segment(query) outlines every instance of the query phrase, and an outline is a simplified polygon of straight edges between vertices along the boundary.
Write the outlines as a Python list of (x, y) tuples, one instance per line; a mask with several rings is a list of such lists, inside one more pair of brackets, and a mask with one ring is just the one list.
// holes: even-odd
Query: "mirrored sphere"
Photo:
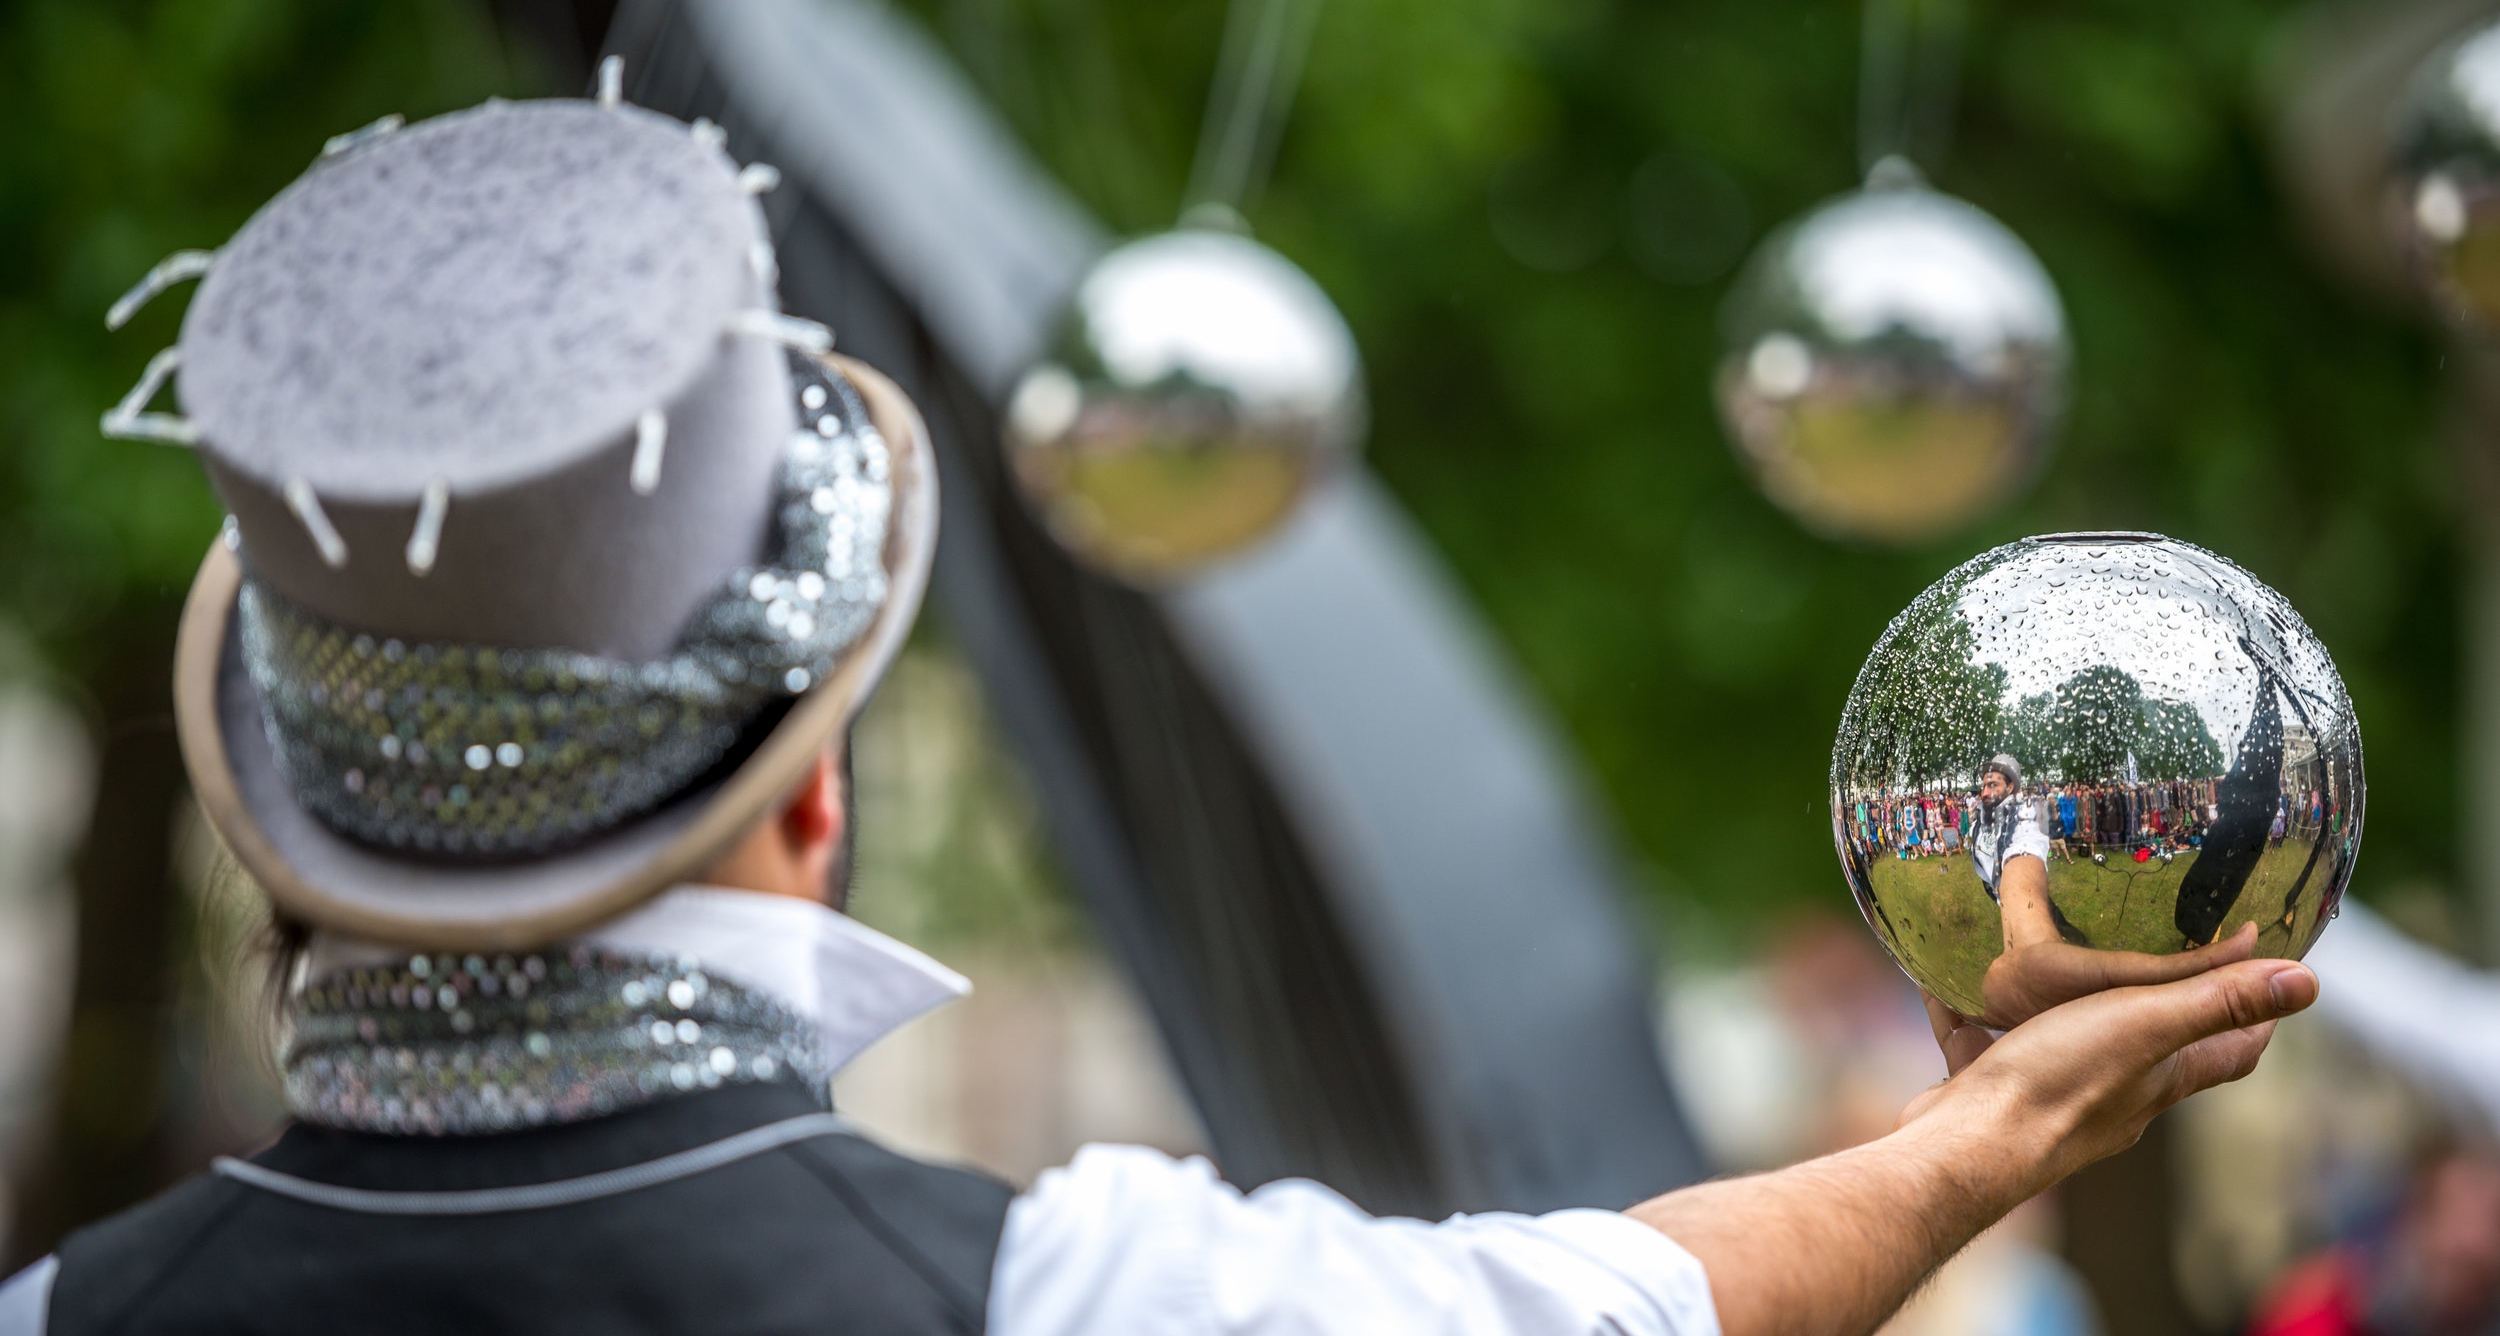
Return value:
[(1978, 208), (1920, 185), (1904, 164), (1886, 163), (1866, 190), (1838, 198), (1771, 236), (1749, 262), (1727, 304), (1716, 395), (1731, 440), (1767, 495), (1811, 528), (1830, 536), (1899, 543), (1928, 538), (1969, 519), (2027, 483), (2036, 473), (2063, 408), (2069, 353), (2063, 308), (2047, 272), (2017, 237)]
[(2415, 280), (2445, 317), (2460, 324), (2500, 329), (2500, 24), (2467, 35), (2434, 53), (2417, 73), (2398, 116), (2388, 215)]
[(1280, 528), (1303, 496), (1358, 444), (1365, 418), (1358, 353), (1346, 323), (1317, 284), (1283, 257), (1245, 236), (1186, 228), (1128, 243), (1102, 258), (1081, 283), (1056, 350), (1021, 379), (1009, 401), (1004, 430), (1013, 472), (1026, 499), (1054, 537), (1086, 564), (1128, 580), (1152, 582), (1176, 577), (1248, 548)]
[(2359, 730), (2343, 682), (2322, 644), (2284, 599), (2231, 562), (2188, 544), (2148, 534), (2068, 534), (2027, 539), (1971, 559), (1926, 590), (1881, 635), (1848, 697), (1833, 755), (1831, 817), (1844, 873), (1865, 918), (1909, 976), (1956, 1011), (2000, 1027), (2112, 982), (2153, 982), (2179, 974), (2188, 951), (2300, 958), (2336, 911), (2361, 841), (2365, 787)]

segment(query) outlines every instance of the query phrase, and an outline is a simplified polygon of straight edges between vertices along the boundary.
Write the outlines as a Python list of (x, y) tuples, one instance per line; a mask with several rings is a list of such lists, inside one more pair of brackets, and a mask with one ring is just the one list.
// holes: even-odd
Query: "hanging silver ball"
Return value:
[(2423, 62), (2399, 108), (2387, 213), (2411, 275), (2442, 316), (2463, 327), (2500, 330), (2500, 24), (2493, 24), (2446, 44)]
[(2350, 699), (2328, 651), (2284, 598), (2232, 563), (2192, 545), (2148, 534), (2090, 533), (2027, 538), (1972, 559), (1923, 592), (1882, 634), (1848, 696), (1833, 754), (1830, 814), (1845, 876), (1869, 924), (1918, 985), (1964, 1016), (2001, 1028), (2108, 982), (2151, 981), (2182, 952), (2300, 958), (2336, 913), (2361, 843), (2365, 802), (2361, 738)]
[(1186, 227), (1125, 244), (1102, 258), (1082, 281), (1054, 352), (1024, 375), (1009, 400), (1004, 431), (1013, 473), (1026, 500), (1051, 534), (1081, 562), (1122, 579), (1149, 585), (1177, 578), (1250, 548), (1282, 527), (1305, 495), (1357, 448), (1366, 421), (1358, 354), (1348, 326), (1319, 286), (1289, 261), (1244, 235)]
[(1767, 495), (1809, 527), (1828, 536), (1902, 544), (1928, 538), (1968, 521), (2035, 477), (2064, 406), (2069, 350), (2064, 314), (2053, 282), (2026, 245), (1988, 214), (1926, 187), (1907, 162), (1888, 158), (1871, 173), (1867, 188), (1829, 202), (1770, 237), (1749, 261), (1725, 308), (1717, 388), (1722, 417), (1735, 446)]

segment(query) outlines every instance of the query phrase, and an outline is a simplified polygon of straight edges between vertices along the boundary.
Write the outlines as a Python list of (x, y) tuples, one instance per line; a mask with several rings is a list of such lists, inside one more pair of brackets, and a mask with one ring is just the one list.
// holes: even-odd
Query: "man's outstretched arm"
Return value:
[(1633, 1208), (1629, 1214), (1665, 1233), (1699, 1259), (1708, 1275), (1724, 1336), (1835, 1336), (1873, 1331), (1944, 1260), (2018, 1204), (2083, 1166), (2133, 1144), (2153, 1116), (2188, 1095), (2253, 1070), (2278, 1018), (2306, 1008), (2318, 995), (2315, 975), (2292, 961), (2266, 960), (2225, 965), (2189, 980), (2103, 992), (2049, 1009), (1996, 1040), (1930, 1002), (1951, 1076), (1913, 1102), (1894, 1133), (1873, 1143), (1777, 1172), (1681, 1189)]

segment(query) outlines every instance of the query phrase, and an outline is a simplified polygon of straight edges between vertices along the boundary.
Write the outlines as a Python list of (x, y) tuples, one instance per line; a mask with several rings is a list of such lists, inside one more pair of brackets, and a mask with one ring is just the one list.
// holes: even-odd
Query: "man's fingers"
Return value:
[[(1922, 988), (1920, 995), (1931, 1023), (1931, 1027), (1947, 1067), (1947, 1081), (1958, 1074), (1994, 1041), (1986, 1029), (1970, 1022)], [(1945, 1092), (1947, 1082), (1940, 1081), (1912, 1099), (1903, 1110), (1896, 1125), (1905, 1125), (1919, 1116)]]
[(2175, 1098), (2182, 1098), (2217, 1085), (2239, 1080), (2254, 1070), (2278, 1023), (2270, 1020), (2245, 1029), (2232, 1030), (2200, 1040), (2181, 1051), (2174, 1067)]
[(1922, 1002), (1931, 1023), (1931, 1029), (1938, 1044), (1942, 1047), (1951, 1033), (1966, 1023), (1963, 1018), (1922, 987), (1919, 991)]
[(2185, 953), (2184, 958), (2196, 959), (2209, 968), (2253, 958), (2259, 930), (2254, 921), (2244, 924), (2230, 936)]
[(2153, 985), (2191, 978), (2217, 968), (2252, 958), (2257, 938), (2257, 928), (2252, 922), (2228, 938), (2185, 952), (2167, 956), (2125, 951), (2092, 951), (2091, 960), (2101, 970), (2105, 987)]
[(1922, 989), (1921, 993), (1938, 1046), (1946, 1061), (1948, 1077), (1958, 1074), (1993, 1042), (1993, 1038), (1985, 1028), (1972, 1023)]

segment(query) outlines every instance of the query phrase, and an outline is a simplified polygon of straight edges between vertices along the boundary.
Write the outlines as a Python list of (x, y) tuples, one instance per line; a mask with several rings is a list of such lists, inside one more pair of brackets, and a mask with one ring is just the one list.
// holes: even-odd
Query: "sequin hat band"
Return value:
[(383, 627), (320, 626), (270, 588), (251, 590), (250, 543), (215, 545), (192, 586), (175, 655), (175, 714), (185, 759), (201, 808), (245, 871), (289, 917), (372, 941), (467, 953), (523, 952), (576, 934), (710, 868), (825, 755), (910, 634), (934, 556), (939, 498), (928, 437), (909, 399), (889, 380), (858, 361), (824, 353), (795, 385), (810, 449), (787, 448), (770, 563), (742, 570), (695, 610), (654, 665), (505, 652), (402, 635), (395, 658)]
[(772, 565), (738, 569), (698, 612), (667, 659), (636, 664), (575, 652), (401, 640), (340, 625), (247, 576), (238, 605), (243, 657), (261, 698), (276, 762), (300, 803), (336, 831), (365, 843), (421, 857), (539, 857), (595, 836), (656, 808), (720, 765), (767, 710), (819, 682), (868, 627), (890, 591), (882, 560), (892, 502), (889, 450), (852, 386), (811, 357), (790, 356), (800, 423), (784, 454), (776, 509), (779, 549)]

